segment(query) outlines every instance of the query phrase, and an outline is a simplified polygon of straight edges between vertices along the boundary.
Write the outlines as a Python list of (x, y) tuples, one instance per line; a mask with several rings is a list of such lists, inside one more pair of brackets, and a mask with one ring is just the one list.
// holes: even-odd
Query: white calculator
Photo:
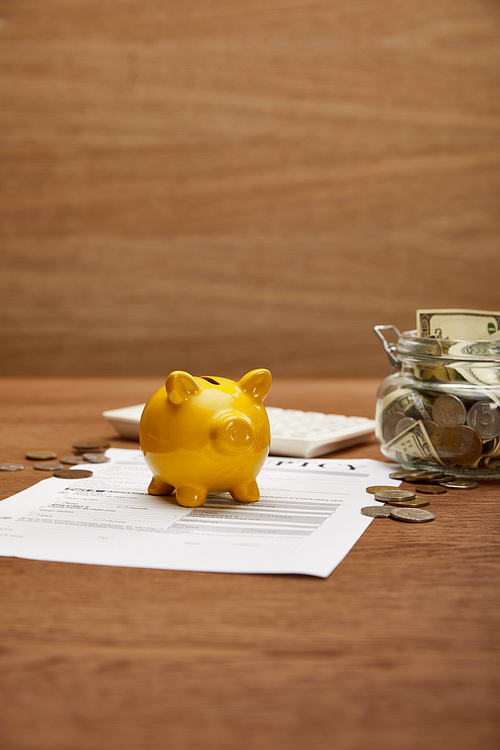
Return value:
[[(310, 458), (323, 455), (367, 441), (373, 436), (375, 421), (364, 417), (349, 416), (271, 407), (266, 407), (271, 427), (271, 441), (270, 452), (274, 455)], [(139, 440), (139, 424), (144, 404), (132, 406), (103, 412), (103, 416), (111, 423), (122, 437)]]
[(280, 408), (267, 406), (266, 410), (269, 418), (271, 429), (271, 441), (270, 452), (275, 455), (310, 458), (322, 455), (361, 443), (370, 439), (374, 433), (375, 421), (368, 418)]

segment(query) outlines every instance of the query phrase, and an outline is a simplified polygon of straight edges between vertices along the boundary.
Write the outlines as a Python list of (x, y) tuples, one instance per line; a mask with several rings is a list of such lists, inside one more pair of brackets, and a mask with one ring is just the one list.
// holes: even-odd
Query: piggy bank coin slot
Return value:
[(218, 381), (211, 377), (206, 376), (202, 376), (202, 379), (212, 384), (216, 385), (220, 385), (220, 383)]

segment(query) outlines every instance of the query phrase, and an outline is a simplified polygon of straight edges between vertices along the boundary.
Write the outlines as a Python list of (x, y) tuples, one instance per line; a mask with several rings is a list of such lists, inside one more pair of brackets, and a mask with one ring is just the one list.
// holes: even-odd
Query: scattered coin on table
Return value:
[(392, 507), (390, 513), (391, 517), (397, 520), (415, 523), (420, 523), (432, 521), (435, 519), (435, 515), (430, 511), (420, 508), (398, 508)]
[(432, 480), (437, 483), (441, 484), (446, 481), (451, 481), (456, 479), (456, 476), (453, 474), (449, 474), (445, 473), (441, 478), (437, 480)]
[(0, 471), (8, 471), (6, 472), (18, 471), (22, 470), (26, 467), (22, 464), (12, 463), (2, 463), (4, 464), (0, 464)]
[(389, 500), (385, 502), (389, 505), (396, 507), (423, 507), (429, 505), (430, 501), (428, 498), (422, 497), (415, 497), (415, 498), (403, 500)]
[[(424, 510), (424, 506), (430, 505), (427, 495), (442, 495), (446, 489), (473, 489), (479, 486), (477, 481), (465, 478), (459, 478), (454, 474), (443, 471), (419, 469), (421, 470), (404, 470), (392, 472), (389, 476), (394, 479), (399, 479), (413, 484), (415, 492), (398, 488), (390, 488), (382, 486), (367, 487), (365, 491), (374, 494), (375, 499), (386, 504), (386, 506), (369, 506), (360, 511), (365, 515), (372, 515), (372, 517), (387, 517), (385, 510), (389, 510), (389, 516), (395, 519), (415, 523), (420, 523), (434, 520), (435, 516), (432, 512)], [(445, 410), (455, 408), (454, 404), (448, 400), (444, 400), (439, 407)], [(376, 508), (379, 508), (381, 512), (377, 515)], [(471, 421), (478, 420), (477, 415)]]
[(100, 453), (104, 452), (105, 450), (109, 448), (109, 443), (102, 441), (84, 441), (73, 444), (73, 449), (77, 454), (81, 454), (89, 452)]
[(391, 490), (398, 489), (391, 485), (392, 486), (386, 485), (380, 485), (378, 486), (371, 486), (366, 488), (366, 492), (370, 494), (374, 494), (381, 491), (386, 490)]
[(71, 465), (75, 465), (85, 463), (85, 461), (84, 457), (79, 455), (77, 455), (79, 456), (73, 455), (71, 456), (66, 456), (60, 459), (60, 462), (64, 464)]
[(58, 478), (65, 479), (76, 479), (87, 478), (93, 476), (93, 472), (89, 470), (71, 469), (63, 469), (61, 470), (55, 471), (53, 476)]
[(25, 454), (27, 459), (41, 461), (49, 460), (57, 458), (57, 453), (53, 451), (39, 450), (32, 450), (34, 451), (29, 451)]
[(478, 482), (473, 480), (461, 479), (454, 478), (453, 480), (442, 480), (440, 483), (443, 487), (453, 489), (473, 489), (478, 487)]
[(375, 498), (380, 501), (384, 502), (390, 500), (399, 500), (410, 499), (414, 498), (416, 493), (409, 490), (399, 489), (392, 489), (390, 490), (384, 490), (375, 493)]
[(110, 461), (110, 458), (106, 456), (101, 453), (91, 452), (93, 453), (83, 453), (82, 456), (85, 462), (94, 463), (106, 463)]
[(442, 480), (446, 476), (444, 472), (427, 472), (418, 475), (412, 478), (405, 480), (406, 481), (413, 484), (418, 483), (424, 483), (429, 484), (436, 483)]
[(366, 506), (361, 509), (361, 513), (366, 516), (374, 518), (386, 518), (390, 517), (390, 508), (383, 506)]
[(43, 462), (45, 463), (36, 464), (32, 467), (37, 470), (48, 471), (52, 471), (59, 470), (64, 468), (63, 464), (58, 462)]
[(435, 485), (425, 484), (423, 485), (415, 485), (415, 491), (422, 494), (439, 495), (446, 493), (446, 488), (439, 485)]
[(403, 480), (410, 479), (414, 477), (422, 475), (422, 470), (400, 470), (389, 474), (389, 478)]

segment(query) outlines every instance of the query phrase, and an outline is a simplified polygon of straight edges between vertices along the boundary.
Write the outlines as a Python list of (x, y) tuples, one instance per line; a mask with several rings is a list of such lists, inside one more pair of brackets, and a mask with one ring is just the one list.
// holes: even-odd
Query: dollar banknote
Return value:
[(441, 339), (468, 340), (483, 340), (499, 336), (500, 328), (500, 312), (460, 309), (417, 310), (416, 316), (417, 336), (426, 338), (431, 336)]
[(444, 464), (434, 446), (424, 426), (421, 421), (417, 421), (402, 432), (394, 437), (385, 447), (384, 453), (399, 463), (403, 464), (412, 464), (421, 461), (440, 464)]

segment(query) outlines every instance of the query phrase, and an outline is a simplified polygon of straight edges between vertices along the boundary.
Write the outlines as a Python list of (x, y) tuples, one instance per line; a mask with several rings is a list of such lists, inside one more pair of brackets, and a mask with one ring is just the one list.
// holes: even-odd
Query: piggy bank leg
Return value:
[(230, 489), (230, 493), (234, 500), (244, 502), (255, 502), (259, 500), (260, 494), (258, 486), (256, 481), (252, 481), (247, 483), (242, 483)]
[(197, 507), (203, 505), (207, 496), (207, 490), (203, 488), (197, 487), (183, 486), (176, 489), (176, 496), (177, 502), (181, 505), (187, 507)]
[(174, 490), (173, 486), (163, 481), (161, 478), (154, 476), (152, 479), (148, 488), (148, 493), (154, 495), (171, 495)]

